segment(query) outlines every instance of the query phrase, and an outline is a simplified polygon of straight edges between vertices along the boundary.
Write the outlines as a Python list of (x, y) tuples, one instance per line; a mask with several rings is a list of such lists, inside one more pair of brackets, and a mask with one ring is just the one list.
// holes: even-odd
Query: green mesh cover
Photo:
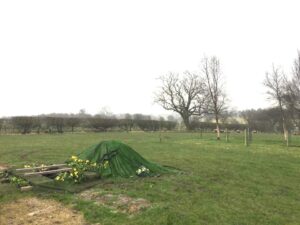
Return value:
[[(163, 166), (150, 162), (145, 159), (130, 147), (120, 142), (116, 141), (104, 141), (90, 147), (78, 155), (79, 158), (85, 160), (89, 160), (94, 163), (101, 163), (106, 160), (110, 161), (109, 162), (109, 167), (103, 171), (102, 176), (107, 177), (109, 176), (114, 177), (123, 177), (127, 178), (132, 176), (136, 176), (136, 171), (139, 167), (144, 166), (150, 170), (150, 176), (154, 176), (165, 173), (176, 173), (180, 171), (176, 169), (171, 167)], [(22, 177), (29, 181), (31, 185), (34, 185), (35, 190), (48, 191), (54, 190), (57, 191), (59, 190), (66, 191), (73, 193), (79, 192), (93, 186), (102, 183), (101, 179), (97, 178), (86, 179), (83, 183), (77, 184), (66, 182), (56, 182), (48, 177), (43, 176), (39, 176), (31, 177)], [(20, 176), (15, 171), (11, 171), (11, 173)]]
[(144, 166), (150, 170), (150, 175), (156, 175), (162, 173), (166, 173), (171, 171), (171, 168), (167, 168), (154, 163), (150, 162), (145, 159), (134, 150), (130, 147), (120, 142), (116, 141), (103, 141), (98, 144), (90, 147), (78, 155), (79, 159), (88, 160), (94, 163), (101, 163), (106, 160), (110, 161), (109, 162), (109, 166), (103, 173), (104, 176), (115, 176), (128, 177), (136, 175), (136, 171), (139, 167)]

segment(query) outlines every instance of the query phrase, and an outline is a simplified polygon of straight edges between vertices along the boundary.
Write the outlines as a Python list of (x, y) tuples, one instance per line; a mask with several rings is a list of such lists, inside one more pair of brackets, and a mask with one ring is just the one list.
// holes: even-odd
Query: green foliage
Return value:
[(26, 180), (22, 178), (15, 176), (10, 176), (9, 179), (10, 183), (15, 184), (19, 187), (22, 187), (30, 185), (28, 184), (30, 183)]

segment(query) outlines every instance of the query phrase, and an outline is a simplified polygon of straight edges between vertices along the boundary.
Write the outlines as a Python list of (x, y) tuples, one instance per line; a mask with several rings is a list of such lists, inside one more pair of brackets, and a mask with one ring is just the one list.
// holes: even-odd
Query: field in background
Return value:
[(0, 163), (21, 166), (28, 163), (55, 163), (62, 162), (70, 156), (80, 152), (89, 146), (103, 140), (116, 139), (128, 144), (148, 160), (179, 168), (184, 172), (184, 174), (164, 176), (157, 178), (108, 179), (94, 188), (115, 194), (124, 193), (132, 197), (140, 197), (151, 201), (152, 207), (132, 217), (125, 214), (111, 212), (108, 208), (96, 205), (92, 202), (79, 199), (72, 194), (50, 193), (20, 193), (9, 185), (0, 184), (0, 205), (15, 198), (35, 195), (41, 197), (56, 199), (84, 213), (86, 220), (93, 223), (110, 224), (180, 224), (184, 225), (195, 224), (273, 224), (300, 224), (300, 137), (292, 136), (292, 147), (287, 148), (283, 142), (281, 136), (272, 134), (254, 134), (252, 143), (249, 147), (245, 147), (243, 141), (243, 134), (231, 134), (229, 142), (225, 143), (225, 137), (220, 141), (216, 141), (214, 134), (203, 134), (202, 139), (198, 133), (162, 133), (162, 142), (159, 141), (159, 133), (129, 132), (112, 132), (110, 133), (92, 133), (52, 135), (0, 135)]

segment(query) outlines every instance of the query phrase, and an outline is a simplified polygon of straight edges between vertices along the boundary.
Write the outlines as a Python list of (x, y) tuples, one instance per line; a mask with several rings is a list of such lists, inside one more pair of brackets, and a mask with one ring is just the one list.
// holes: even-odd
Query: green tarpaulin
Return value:
[(78, 155), (78, 158), (85, 160), (88, 160), (94, 163), (102, 163), (106, 160), (109, 161), (109, 167), (104, 171), (103, 176), (117, 176), (126, 177), (135, 176), (138, 169), (142, 166), (146, 167), (150, 171), (150, 175), (157, 175), (163, 173), (171, 172), (172, 169), (150, 162), (143, 158), (143, 157), (130, 147), (118, 141), (103, 141), (98, 144), (90, 147)]

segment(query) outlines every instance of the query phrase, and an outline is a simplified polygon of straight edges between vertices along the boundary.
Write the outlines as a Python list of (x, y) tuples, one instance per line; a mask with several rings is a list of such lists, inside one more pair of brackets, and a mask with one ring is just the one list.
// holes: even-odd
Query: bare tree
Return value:
[(75, 127), (80, 125), (81, 119), (81, 118), (71, 115), (70, 117), (66, 117), (65, 120), (65, 124), (70, 127), (71, 127), (71, 131), (73, 134), (74, 130)]
[(220, 140), (220, 130), (219, 123), (221, 115), (226, 111), (226, 99), (227, 101), (226, 95), (224, 89), (224, 79), (220, 69), (220, 62), (218, 58), (214, 56), (210, 58), (205, 57), (202, 62), (202, 71), (204, 75), (206, 95), (208, 101), (206, 101), (207, 105), (206, 106), (208, 115), (209, 114), (213, 114), (216, 124), (217, 140)]
[(12, 124), (13, 124), (15, 128), (19, 129), (19, 131), (23, 134), (31, 133), (34, 122), (34, 118), (30, 116), (16, 116), (11, 118)]
[(277, 67), (276, 68), (273, 64), (272, 68), (272, 72), (271, 73), (267, 72), (266, 75), (265, 79), (263, 84), (268, 88), (267, 94), (268, 94), (270, 100), (271, 100), (275, 101), (280, 111), (282, 123), (282, 126), (284, 134), (284, 138), (286, 141), (288, 137), (287, 122), (286, 114), (284, 109), (285, 105), (284, 106), (284, 101), (286, 94), (286, 77), (284, 73)]
[(131, 131), (134, 125), (134, 123), (132, 115), (128, 113), (126, 113), (123, 120), (122, 119), (123, 123), (122, 124), (127, 132)]
[(293, 111), (296, 110), (299, 114), (300, 110), (300, 51), (298, 51), (298, 55), (296, 59), (294, 60), (294, 64), (292, 69), (293, 75), (291, 81), (287, 82), (287, 87), (286, 85), (287, 90), (287, 94), (285, 99), (289, 107), (293, 109)]
[(0, 134), (1, 134), (4, 123), (4, 119), (2, 117), (0, 120)]
[(252, 109), (250, 110), (245, 110), (240, 112), (240, 116), (246, 121), (249, 128), (251, 129), (255, 129), (255, 117), (257, 113), (257, 110)]
[(156, 93), (156, 97), (155, 102), (161, 105), (164, 109), (168, 110), (173, 111), (179, 114), (183, 120), (187, 130), (191, 130), (190, 123), (190, 117), (193, 115), (198, 116), (202, 116), (204, 112), (203, 108), (205, 100), (204, 93), (204, 87), (203, 82), (200, 77), (187, 71), (184, 72), (182, 78), (178, 74), (170, 73), (159, 78), (161, 80), (162, 84), (160, 88), (160, 91)]
[(292, 79), (286, 82), (286, 93), (284, 97), (284, 103), (286, 106), (289, 117), (292, 119), (295, 125), (297, 124), (298, 128), (300, 125), (300, 51), (298, 51), (298, 53), (297, 57), (294, 61), (294, 63), (292, 69)]

